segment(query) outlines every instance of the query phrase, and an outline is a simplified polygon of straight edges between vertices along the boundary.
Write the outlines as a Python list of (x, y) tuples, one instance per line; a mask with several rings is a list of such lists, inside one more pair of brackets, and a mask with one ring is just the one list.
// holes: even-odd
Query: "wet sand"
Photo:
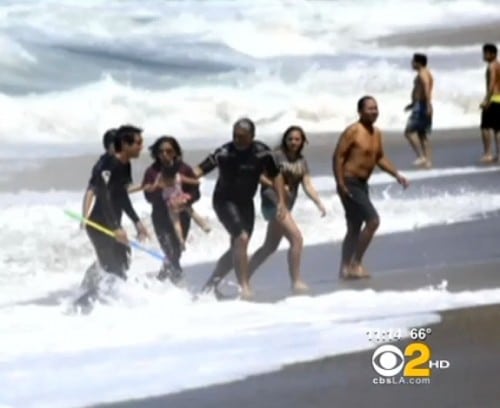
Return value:
[[(0, 192), (15, 192), (23, 190), (45, 191), (50, 190), (63, 190), (82, 191), (87, 184), (91, 168), (101, 152), (96, 151), (96, 155), (85, 155), (70, 157), (59, 157), (30, 161), (30, 165), (21, 170), (14, 170), (4, 173), (0, 177)], [(431, 135), (434, 151), (434, 163), (436, 167), (448, 167), (453, 166), (476, 165), (481, 152), (481, 144), (479, 130), (472, 128), (462, 129), (437, 130)], [(331, 174), (331, 157), (340, 132), (313, 134), (309, 136), (310, 142), (305, 151), (313, 175)], [(414, 157), (402, 133), (398, 132), (386, 132), (384, 136), (386, 152), (393, 160), (397, 166), (403, 169), (411, 167)], [(132, 163), (134, 182), (141, 182), (144, 171), (151, 162), (148, 151), (144, 149), (140, 158)], [(190, 150), (188, 146), (184, 146), (185, 154), (185, 160), (192, 165), (198, 164), (211, 150)], [(3, 168), (10, 165), (7, 159), (0, 159), (0, 164)], [(450, 148), (454, 150), (453, 154), (447, 153)], [(213, 177), (214, 173), (208, 177)]]
[(400, 34), (387, 36), (377, 39), (377, 43), (384, 46), (401, 46), (424, 47), (438, 46), (455, 47), (474, 45), (481, 45), (484, 43), (500, 43), (500, 19), (493, 20), (481, 24), (465, 26), (458, 25), (454, 28), (438, 29), (428, 29)]

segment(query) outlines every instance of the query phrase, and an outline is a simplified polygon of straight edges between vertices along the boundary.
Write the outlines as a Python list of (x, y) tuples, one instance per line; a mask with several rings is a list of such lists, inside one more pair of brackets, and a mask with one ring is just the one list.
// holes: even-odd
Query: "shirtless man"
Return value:
[[(498, 138), (500, 133), (500, 63), (497, 58), (498, 53), (497, 48), (494, 44), (485, 44), (483, 47), (483, 60), (487, 63), (486, 78), (486, 95), (484, 100), (480, 106), (482, 110), (481, 121), (481, 130), (484, 149), (484, 155), (480, 161), (484, 163), (490, 163), (498, 160), (499, 150)], [(494, 156), (492, 153), (491, 144), (492, 134), (495, 134), (495, 143), (496, 151)]]
[[(351, 279), (370, 277), (362, 264), (362, 258), (379, 225), (379, 216), (369, 198), (368, 185), (368, 179), (376, 166), (393, 176), (405, 189), (409, 184), (406, 178), (399, 174), (395, 167), (384, 154), (381, 131), (373, 125), (378, 116), (378, 108), (375, 99), (370, 96), (364, 96), (358, 102), (359, 121), (347, 127), (341, 135), (333, 155), (332, 165), (338, 193), (345, 212), (347, 224), (347, 233), (343, 242), (340, 272), (340, 278)], [(362, 231), (360, 230), (364, 221), (365, 225)]]
[(414, 161), (414, 165), (429, 168), (432, 166), (431, 157), (431, 149), (428, 136), (431, 131), (432, 121), (432, 107), (431, 100), (433, 85), (433, 77), (430, 71), (427, 67), (427, 55), (415, 53), (413, 57), (412, 62), (412, 68), (417, 71), (417, 75), (414, 80), (414, 84), (411, 98), (412, 102), (405, 107), (405, 111), (411, 111), (405, 131), (405, 136), (418, 158)]

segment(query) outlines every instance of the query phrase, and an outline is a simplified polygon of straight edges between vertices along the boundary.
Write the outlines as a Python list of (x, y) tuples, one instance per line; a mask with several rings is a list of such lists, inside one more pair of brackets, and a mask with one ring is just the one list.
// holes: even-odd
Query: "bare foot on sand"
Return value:
[(420, 157), (416, 159), (413, 163), (413, 165), (418, 167), (419, 166), (423, 166), (426, 161), (425, 157)]
[(240, 297), (242, 300), (252, 300), (254, 296), (254, 294), (252, 290), (248, 286), (244, 286), (241, 288), (241, 292)]
[(352, 273), (360, 279), (370, 278), (370, 274), (368, 272), (364, 267), (362, 264), (356, 264), (352, 266)]
[(495, 158), (490, 154), (484, 154), (480, 159), (480, 163), (486, 164), (490, 164), (494, 162), (495, 160)]
[(292, 286), (292, 290), (294, 295), (303, 295), (308, 293), (310, 289), (306, 283), (300, 280), (297, 280)]
[(343, 266), (339, 274), (340, 279), (347, 280), (354, 280), (362, 278), (356, 274), (354, 269), (351, 267)]

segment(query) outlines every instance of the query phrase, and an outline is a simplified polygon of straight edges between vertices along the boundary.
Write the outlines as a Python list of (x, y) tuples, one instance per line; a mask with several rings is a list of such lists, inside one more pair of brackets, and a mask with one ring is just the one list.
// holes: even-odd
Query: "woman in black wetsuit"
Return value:
[[(152, 221), (156, 236), (167, 258), (167, 262), (163, 266), (158, 277), (159, 279), (163, 280), (169, 277), (175, 282), (182, 278), (182, 269), (180, 264), (180, 260), (182, 249), (181, 243), (177, 237), (172, 221), (169, 215), (169, 211), (163, 198), (161, 189), (148, 189), (144, 191), (145, 199), (152, 205)], [(179, 173), (184, 176), (194, 178), (194, 173), (192, 168), (182, 160), (182, 151), (180, 145), (174, 137), (170, 136), (160, 136), (149, 148), (152, 157), (154, 161), (145, 171), (142, 185), (154, 186), (158, 176), (165, 167), (170, 167), (174, 166)], [(199, 186), (190, 184), (183, 184), (181, 189), (186, 193), (191, 196), (188, 206), (200, 199)], [(186, 239), (190, 228), (191, 221), (191, 217), (188, 211), (184, 211), (179, 214), (184, 240)]]

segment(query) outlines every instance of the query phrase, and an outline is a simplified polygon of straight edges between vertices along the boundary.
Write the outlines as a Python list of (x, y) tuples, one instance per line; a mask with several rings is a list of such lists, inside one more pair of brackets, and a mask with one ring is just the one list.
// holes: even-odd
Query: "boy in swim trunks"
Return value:
[[(498, 160), (499, 150), (498, 138), (500, 133), (500, 63), (497, 59), (497, 47), (493, 44), (485, 44), (483, 47), (483, 59), (488, 65), (486, 72), (486, 95), (484, 100), (480, 106), (482, 110), (481, 121), (481, 128), (484, 150), (484, 155), (480, 161), (484, 163), (491, 163)], [(495, 143), (496, 151), (493, 156), (491, 145), (492, 134), (495, 134)]]
[(414, 80), (414, 84), (412, 92), (412, 101), (409, 105), (405, 107), (405, 111), (411, 111), (405, 130), (405, 136), (418, 158), (414, 161), (414, 165), (429, 168), (432, 166), (431, 155), (431, 147), (428, 138), (431, 131), (432, 123), (432, 107), (431, 100), (433, 85), (433, 77), (430, 71), (427, 67), (427, 55), (415, 53), (413, 57), (412, 62), (412, 68), (417, 71), (417, 75)]

